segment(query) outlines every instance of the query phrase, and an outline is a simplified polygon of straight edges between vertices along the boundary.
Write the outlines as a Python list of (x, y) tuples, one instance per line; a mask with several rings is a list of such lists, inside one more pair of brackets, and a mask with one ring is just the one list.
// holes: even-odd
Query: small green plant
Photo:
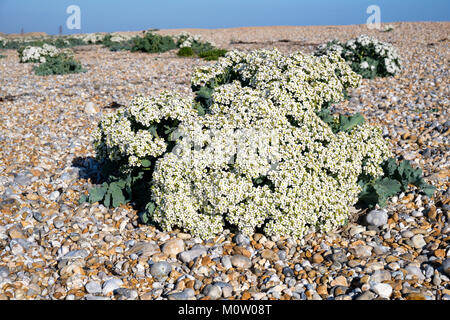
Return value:
[(87, 202), (93, 203), (96, 202), (101, 202), (107, 207), (111, 206), (116, 207), (129, 202), (132, 198), (133, 190), (139, 185), (138, 182), (142, 179), (144, 172), (139, 172), (135, 177), (131, 173), (125, 176), (118, 176), (110, 175), (107, 180), (99, 186), (91, 189), (88, 196), (84, 195), (80, 198), (80, 203)]
[(5, 58), (8, 56), (0, 54), (0, 59)]
[(79, 62), (68, 56), (63, 54), (52, 57), (48, 57), (45, 62), (37, 66), (33, 67), (33, 71), (34, 71), (36, 75), (44, 76), (51, 75), (59, 75), (75, 73), (86, 72)]
[(199, 57), (200, 57), (208, 61), (217, 60), (221, 57), (225, 56), (225, 55), (227, 52), (227, 50), (223, 49), (212, 49), (207, 51), (201, 52), (199, 53)]

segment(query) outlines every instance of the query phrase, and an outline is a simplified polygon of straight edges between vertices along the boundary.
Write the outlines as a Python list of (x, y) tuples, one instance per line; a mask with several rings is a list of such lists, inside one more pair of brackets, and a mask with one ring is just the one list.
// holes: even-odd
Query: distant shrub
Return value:
[(40, 38), (29, 38), (9, 39), (3, 38), (0, 42), (0, 49), (12, 49), (19, 50), (19, 49), (31, 46), (32, 47), (43, 47), (45, 44), (53, 46), (57, 48), (70, 48), (76, 46), (84, 45), (88, 44), (88, 43), (79, 38), (63, 36), (64, 37), (58, 36), (50, 36), (52, 37)]
[(85, 45), (89, 44), (81, 39), (77, 38), (67, 37), (69, 38), (56, 38), (58, 39), (54, 40), (53, 45), (57, 47), (58, 48), (67, 48), (77, 46)]
[(134, 44), (134, 39), (138, 37), (129, 37), (123, 36), (116, 34), (109, 34), (105, 36), (104, 36), (102, 40), (97, 43), (100, 43), (104, 45), (104, 46), (108, 48), (112, 51), (121, 51), (126, 50), (130, 51), (132, 48)]
[(183, 47), (182, 49), (181, 47), (177, 54), (178, 56), (187, 57), (195, 56), (195, 54), (194, 50), (190, 47)]
[(173, 38), (169, 36), (162, 36), (151, 32), (147, 32), (143, 37), (137, 37), (133, 39), (133, 45), (131, 48), (131, 52), (139, 51), (153, 53), (165, 52), (176, 48), (176, 44)]
[[(217, 49), (213, 43), (205, 41), (203, 41), (199, 35), (191, 35), (187, 33), (182, 33), (175, 37), (177, 41), (175, 42), (180, 49), (178, 53), (179, 56), (191, 56), (196, 55), (207, 60), (217, 60), (219, 56), (224, 56), (227, 51), (222, 49)], [(190, 50), (185, 48), (190, 48)]]
[(33, 71), (34, 71), (36, 75), (44, 76), (51, 75), (59, 75), (75, 73), (86, 72), (85, 68), (82, 68), (81, 64), (72, 57), (65, 54), (60, 54), (53, 57), (48, 57), (45, 62), (37, 66), (33, 67)]
[(0, 54), (0, 59), (5, 58), (6, 58), (6, 55), (4, 55)]

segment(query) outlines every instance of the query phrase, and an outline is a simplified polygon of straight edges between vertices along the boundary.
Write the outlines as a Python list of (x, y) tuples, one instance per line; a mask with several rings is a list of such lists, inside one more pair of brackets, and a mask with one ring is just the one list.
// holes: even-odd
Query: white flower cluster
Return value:
[[(129, 166), (139, 166), (140, 159), (152, 157), (155, 163), (151, 184), (152, 201), (157, 205), (150, 217), (167, 231), (179, 226), (199, 237), (207, 238), (221, 232), (226, 221), (243, 232), (249, 235), (261, 226), (268, 235), (280, 235), (302, 237), (310, 228), (327, 231), (345, 223), (351, 205), (356, 203), (360, 188), (357, 182), (359, 175), (365, 173), (375, 177), (383, 174), (379, 164), (390, 155), (387, 142), (382, 138), (381, 129), (365, 124), (354, 127), (351, 131), (334, 134), (329, 126), (316, 113), (325, 102), (343, 100), (343, 90), (360, 84), (361, 78), (337, 55), (314, 57), (299, 52), (286, 56), (275, 50), (260, 50), (247, 53), (232, 50), (214, 65), (197, 69), (192, 78), (193, 87), (214, 85), (214, 89), (207, 113), (201, 117), (194, 108), (197, 102), (166, 93), (156, 98), (137, 98), (126, 108), (103, 119), (94, 134), (97, 155), (114, 160), (125, 159)], [(167, 143), (150, 133), (154, 125), (169, 118), (179, 121), (171, 150), (166, 149)]]
[(42, 47), (28, 46), (23, 49), (19, 54), (20, 62), (26, 63), (29, 62), (38, 62), (42, 63), (46, 62), (46, 58), (48, 57), (52, 57), (56, 56), (60, 54), (60, 50), (58, 49), (54, 46), (48, 44), (44, 44)]
[(184, 100), (173, 94), (164, 91), (159, 97), (148, 98), (139, 96), (132, 100), (129, 106), (125, 109), (121, 108), (115, 113), (107, 115), (100, 121), (93, 133), (94, 143), (98, 157), (105, 158), (115, 161), (125, 160), (126, 164), (130, 167), (137, 167), (141, 166), (141, 160), (150, 157), (156, 158), (164, 153), (166, 149), (166, 145), (164, 139), (158, 136), (156, 132), (149, 130), (152, 126), (158, 123), (163, 119), (174, 118), (172, 119), (184, 120), (189, 114), (189, 110), (192, 115), (194, 111), (190, 106), (188, 101)]
[(341, 43), (336, 40), (331, 41), (327, 43), (319, 45), (315, 53), (317, 55), (326, 55), (332, 53), (336, 53), (343, 57), (347, 62), (353, 66), (355, 66), (354, 71), (360, 73), (359, 69), (363, 75), (365, 70), (371, 69), (375, 72), (381, 73), (382, 76), (387, 75), (397, 75), (401, 70), (401, 60), (395, 48), (392, 44), (382, 42), (372, 37), (365, 35), (361, 35), (356, 38), (350, 40), (345, 43)]
[(82, 34), (78, 36), (80, 37), (74, 37), (80, 39), (84, 42), (90, 44), (94, 44), (102, 42), (106, 34), (96, 33), (91, 33), (87, 34)]
[(186, 32), (182, 32), (174, 37), (175, 42), (176, 42), (178, 47), (180, 48), (187, 47), (191, 47), (196, 44), (205, 43), (209, 43), (212, 47), (216, 45), (212, 42), (208, 42), (204, 41), (200, 35), (192, 35)]
[(110, 41), (115, 42), (119, 42), (126, 41), (131, 39), (136, 36), (134, 35), (128, 34), (114, 33), (109, 34), (111, 35)]

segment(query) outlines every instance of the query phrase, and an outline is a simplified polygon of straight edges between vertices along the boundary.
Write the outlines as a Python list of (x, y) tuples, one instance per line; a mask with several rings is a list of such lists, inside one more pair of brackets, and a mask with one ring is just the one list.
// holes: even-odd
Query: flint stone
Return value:
[(366, 215), (365, 220), (367, 224), (373, 226), (378, 227), (387, 224), (388, 219), (388, 215), (386, 211), (380, 210), (372, 210)]
[(105, 295), (121, 287), (123, 283), (123, 281), (117, 278), (113, 278), (104, 282), (102, 292)]
[(168, 295), (168, 300), (188, 300), (192, 299), (195, 295), (195, 293), (193, 289), (187, 288), (186, 290), (185, 288), (182, 292), (178, 292), (174, 293)]
[(376, 283), (371, 286), (371, 290), (372, 290), (380, 296), (380, 297), (388, 299), (391, 295), (393, 290), (391, 286), (389, 284), (383, 283)]
[(197, 245), (192, 248), (192, 249), (185, 251), (184, 251), (179, 254), (179, 258), (182, 262), (187, 263), (202, 255), (202, 254), (207, 252), (207, 250), (204, 246), (198, 245)]
[(63, 260), (69, 260), (82, 259), (86, 258), (89, 254), (89, 252), (88, 251), (84, 249), (79, 249), (81, 250), (74, 250), (69, 252), (62, 257)]
[(445, 260), (444, 260), (442, 264), (442, 269), (444, 273), (448, 276), (450, 276), (450, 258), (449, 258)]
[(151, 242), (141, 242), (136, 244), (126, 252), (128, 255), (135, 254), (145, 257), (149, 257), (155, 254), (160, 252), (159, 246), (155, 243)]
[(242, 255), (235, 255), (231, 257), (231, 261), (232, 265), (238, 268), (246, 269), (250, 268), (252, 264), (250, 259)]
[(425, 280), (425, 277), (422, 272), (420, 268), (414, 265), (411, 265), (411, 264), (407, 266), (406, 265), (405, 269), (409, 274), (417, 276), (419, 280)]
[(222, 290), (219, 286), (215, 285), (208, 285), (204, 288), (203, 293), (204, 295), (209, 297), (214, 300), (215, 300), (219, 299), (222, 295)]

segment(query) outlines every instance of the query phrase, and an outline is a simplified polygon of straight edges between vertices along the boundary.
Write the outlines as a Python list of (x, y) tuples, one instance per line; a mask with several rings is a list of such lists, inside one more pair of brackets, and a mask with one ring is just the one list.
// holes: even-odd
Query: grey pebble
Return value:
[(408, 274), (415, 275), (419, 278), (418, 279), (423, 281), (425, 278), (425, 277), (419, 267), (410, 264), (404, 268), (408, 273)]
[(57, 218), (53, 220), (53, 224), (55, 227), (55, 228), (59, 229), (63, 227), (64, 225), (64, 220), (60, 218)]
[(35, 211), (34, 213), (33, 211), (33, 216), (36, 221), (41, 222), (44, 220), (42, 215), (39, 211)]
[(179, 258), (182, 262), (187, 263), (202, 255), (202, 254), (207, 252), (207, 250), (204, 246), (198, 245), (197, 245), (192, 248), (192, 249), (185, 251), (184, 251), (179, 254)]
[(123, 281), (117, 278), (113, 278), (104, 282), (102, 289), (102, 293), (105, 295), (121, 287), (123, 283)]
[(450, 258), (447, 258), (447, 259), (443, 261), (442, 266), (442, 271), (448, 276), (450, 276)]
[(241, 255), (237, 254), (239, 255), (234, 255), (231, 257), (231, 261), (232, 265), (238, 268), (246, 269), (250, 268), (252, 264), (250, 259), (242, 255)]
[(227, 255), (226, 255), (221, 258), (221, 260), (222, 264), (227, 271), (228, 269), (232, 268), (232, 265), (230, 257)]
[(195, 293), (193, 289), (187, 288), (180, 292), (172, 293), (167, 296), (168, 299), (171, 300), (189, 300), (195, 296)]
[(388, 219), (388, 215), (386, 211), (382, 210), (372, 210), (366, 215), (365, 220), (367, 224), (373, 226), (378, 227), (382, 225), (387, 224)]
[(82, 259), (86, 258), (89, 254), (89, 252), (88, 251), (84, 249), (79, 249), (81, 250), (75, 250), (71, 251), (64, 255), (62, 259)]
[(249, 237), (241, 233), (238, 233), (234, 236), (233, 241), (239, 246), (244, 247), (250, 245), (250, 241)]
[(376, 295), (375, 293), (369, 290), (367, 291), (366, 291), (357, 297), (356, 300), (371, 300), (375, 299)]
[(138, 295), (138, 292), (135, 290), (124, 288), (119, 288), (115, 290), (114, 289), (114, 294), (120, 296), (118, 297), (123, 298), (127, 300), (133, 300), (137, 299)]
[(106, 296), (97, 296), (88, 294), (88, 295), (84, 296), (85, 300), (111, 300), (111, 298)]
[(214, 300), (215, 300), (219, 299), (222, 295), (222, 290), (219, 286), (214, 284), (214, 285), (209, 284), (203, 289), (203, 293), (204, 295), (209, 297)]
[(91, 294), (97, 294), (102, 292), (102, 288), (100, 284), (98, 282), (94, 281), (89, 281), (85, 286), (86, 291)]

